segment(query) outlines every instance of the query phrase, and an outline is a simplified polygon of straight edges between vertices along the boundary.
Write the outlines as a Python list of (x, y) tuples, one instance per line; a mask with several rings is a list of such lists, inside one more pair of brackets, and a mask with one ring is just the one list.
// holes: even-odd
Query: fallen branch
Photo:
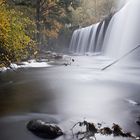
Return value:
[(137, 49), (140, 48), (140, 45), (138, 45), (138, 46), (134, 48), (122, 56), (116, 60), (114, 61), (110, 64), (101, 69), (103, 71), (115, 64), (126, 57), (127, 56), (133, 52)]

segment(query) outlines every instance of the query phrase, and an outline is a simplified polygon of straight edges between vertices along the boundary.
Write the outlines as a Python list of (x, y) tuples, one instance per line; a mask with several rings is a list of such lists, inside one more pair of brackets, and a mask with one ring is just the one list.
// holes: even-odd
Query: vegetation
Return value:
[[(0, 61), (1, 63), (6, 65), (10, 65), (11, 62), (15, 61), (19, 61), (25, 57), (27, 57), (29, 52), (28, 50), (31, 49), (29, 50), (34, 50), (33, 48), (35, 45), (35, 43), (30, 36), (30, 32), (27, 32), (30, 26), (34, 26), (34, 24), (28, 17), (24, 17), (23, 13), (9, 7), (4, 0), (0, 0), (0, 56)], [(32, 51), (30, 51), (31, 54)]]
[(59, 44), (58, 39), (66, 40), (65, 37), (69, 38), (73, 30), (74, 29), (80, 26), (86, 26), (102, 20), (106, 15), (110, 14), (114, 6), (114, 0), (56, 0), (0, 0), (0, 64), (8, 66), (11, 62), (15, 62), (20, 61), (23, 59), (27, 59), (35, 55), (43, 49), (46, 48), (51, 48), (55, 44)]
[(115, 11), (116, 7), (115, 6), (115, 2), (117, 1), (113, 0), (81, 0), (80, 6), (75, 10), (72, 11), (72, 14), (73, 24), (81, 26), (85, 26), (90, 25), (97, 22), (101, 21), (103, 19), (108, 15)]

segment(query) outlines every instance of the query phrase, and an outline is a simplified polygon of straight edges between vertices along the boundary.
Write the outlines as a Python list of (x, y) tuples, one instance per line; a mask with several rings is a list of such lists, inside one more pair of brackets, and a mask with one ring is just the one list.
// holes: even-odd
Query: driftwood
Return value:
[(107, 69), (118, 62), (123, 59), (130, 54), (139, 48), (140, 48), (140, 45), (138, 45), (138, 46), (134, 48), (122, 56), (116, 60), (114, 61), (110, 64), (101, 69), (103, 71)]
[[(74, 125), (71, 130), (72, 130), (73, 137), (74, 136), (75, 136), (80, 140), (86, 139), (90, 139), (91, 137), (95, 139), (96, 140), (96, 134), (104, 135), (108, 136), (113, 135), (114, 137), (118, 137), (131, 138), (136, 140), (140, 140), (140, 137), (137, 136), (130, 132), (124, 132), (122, 128), (117, 124), (113, 123), (112, 127), (111, 128), (109, 127), (102, 127), (102, 124), (98, 123), (98, 127), (95, 127), (97, 126), (93, 123), (88, 122), (84, 120), (83, 122), (79, 122)], [(85, 126), (86, 128), (87, 129), (83, 132), (79, 131), (78, 132), (74, 134), (73, 130), (77, 125), (81, 127)]]
[(73, 130), (77, 125), (81, 126), (79, 127), (86, 126), (86, 131), (84, 132), (80, 132), (80, 131), (76, 133), (76, 137), (79, 138), (80, 135), (84, 135), (79, 139), (82, 140), (85, 138), (88, 138), (92, 136), (95, 140), (96, 140), (95, 134), (98, 133), (98, 129), (96, 127), (94, 123), (90, 123), (86, 121), (82, 121), (84, 122), (79, 122), (74, 125), (71, 130), (72, 130), (73, 136), (74, 136)]

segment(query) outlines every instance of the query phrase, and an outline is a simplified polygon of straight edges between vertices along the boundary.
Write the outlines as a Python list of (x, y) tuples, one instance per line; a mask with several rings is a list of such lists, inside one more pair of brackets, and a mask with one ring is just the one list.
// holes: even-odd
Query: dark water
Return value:
[[(98, 58), (98, 61), (93, 62), (95, 58), (83, 57), (75, 57), (75, 62), (70, 66), (56, 66), (45, 68), (35, 68), (21, 69), (16, 72), (8, 72), (0, 73), (0, 140), (37, 140), (41, 139), (37, 137), (28, 132), (26, 128), (26, 123), (30, 120), (35, 118), (57, 123), (64, 130), (67, 135), (63, 137), (58, 138), (59, 140), (72, 139), (70, 129), (74, 124), (79, 121), (83, 121), (84, 119), (95, 122), (105, 122), (107, 126), (111, 126), (112, 123), (117, 123), (121, 125), (124, 130), (133, 132), (138, 135), (140, 132), (140, 128), (135, 122), (140, 114), (140, 107), (128, 101), (129, 100), (140, 101), (140, 92), (139, 69), (138, 67), (128, 68), (121, 70), (112, 69), (105, 71), (101, 71), (100, 68), (110, 61), (103, 58)], [(119, 140), (122, 138), (105, 137), (97, 136), (98, 140), (111, 140), (115, 139)]]

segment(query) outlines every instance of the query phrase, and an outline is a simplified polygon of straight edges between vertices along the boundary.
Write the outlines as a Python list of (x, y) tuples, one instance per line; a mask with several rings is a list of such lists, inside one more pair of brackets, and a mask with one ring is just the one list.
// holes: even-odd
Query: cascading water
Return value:
[[(121, 9), (121, 10), (112, 16), (113, 15), (108, 16), (106, 19), (101, 22), (91, 26), (76, 30), (73, 35), (70, 46), (70, 51), (74, 53), (83, 54), (89, 52), (91, 53), (100, 52), (109, 57), (117, 59), (130, 51), (134, 48), (140, 45), (140, 27), (139, 29), (140, 23), (140, 14), (139, 16), (140, 10), (140, 0), (127, 0), (126, 4)], [(140, 56), (135, 54), (134, 57), (137, 57)]]
[(129, 0), (126, 4), (119, 12), (115, 14), (110, 23), (106, 34), (104, 43), (103, 47), (103, 51), (104, 51), (106, 55), (117, 58), (125, 54), (130, 51), (134, 48), (140, 45), (140, 27), (139, 29), (140, 23), (140, 14), (139, 16), (140, 10), (140, 1), (138, 0)]
[(102, 48), (102, 46), (104, 39), (107, 28), (110, 20), (112, 16), (110, 16), (103, 21), (99, 23), (83, 28), (75, 30), (72, 36), (72, 37), (70, 45), (70, 52), (78, 54), (83, 54), (83, 55), (87, 53), (94, 53), (101, 52)]
[(84, 54), (89, 52), (92, 53), (96, 52), (100, 52), (101, 48), (101, 46), (100, 48), (103, 39), (103, 35), (105, 24), (104, 20), (103, 22), (83, 28), (79, 29), (74, 31), (71, 41), (70, 46), (70, 52), (76, 53), (79, 54)]
[(88, 49), (87, 51), (90, 52), (94, 52), (95, 48), (94, 49), (95, 42), (95, 38), (97, 30), (97, 28), (99, 24), (100, 23), (98, 23), (94, 25), (92, 30), (91, 31), (91, 36)]

